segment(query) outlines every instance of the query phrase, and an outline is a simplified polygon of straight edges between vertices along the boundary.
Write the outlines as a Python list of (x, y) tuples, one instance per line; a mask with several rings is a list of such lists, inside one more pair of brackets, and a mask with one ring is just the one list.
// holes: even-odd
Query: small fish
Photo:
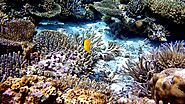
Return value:
[(87, 39), (85, 39), (84, 42), (84, 50), (88, 52), (89, 54), (91, 50), (91, 40)]

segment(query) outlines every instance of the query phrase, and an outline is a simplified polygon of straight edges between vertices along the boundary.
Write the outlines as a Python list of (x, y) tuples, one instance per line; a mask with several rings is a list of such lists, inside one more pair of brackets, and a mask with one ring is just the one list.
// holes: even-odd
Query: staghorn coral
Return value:
[(76, 74), (79, 76), (83, 75), (87, 75), (92, 74), (93, 70), (92, 67), (95, 62), (96, 62), (94, 58), (86, 52), (84, 51), (78, 52), (78, 50), (73, 51), (65, 50), (64, 51), (54, 52), (51, 53), (42, 58), (43, 59), (39, 61), (38, 64), (36, 64), (32, 66), (30, 66), (29, 72), (31, 73), (29, 74), (34, 74), (48, 76), (60, 76), (60, 74), (64, 73), (68, 73), (73, 75)]
[(20, 44), (17, 42), (5, 39), (1, 38), (0, 39), (0, 51), (1, 49), (0, 55), (9, 53), (10, 52), (14, 52), (23, 51), (21, 44)]
[[(34, 72), (40, 70), (42, 76), (45, 72), (46, 72), (55, 74), (66, 73), (76, 74), (79, 76), (82, 74), (87, 75), (91, 74), (93, 69), (92, 68), (95, 62), (99, 59), (109, 60), (114, 58), (119, 52), (119, 46), (114, 43), (114, 44), (109, 43), (109, 44), (108, 48), (103, 51), (101, 47), (102, 45), (101, 41), (101, 37), (91, 34), (85, 33), (84, 36), (80, 37), (81, 36), (68, 37), (63, 33), (62, 33), (55, 31), (47, 30), (45, 30), (35, 36), (33, 40), (33, 41), (37, 46), (36, 45), (37, 50), (41, 52), (42, 55), (45, 55), (41, 61), (37, 64), (33, 66), (34, 68), (32, 69), (38, 69), (32, 72)], [(91, 53), (86, 52), (83, 48), (83, 40), (88, 39), (92, 40), (92, 48)]]
[(152, 90), (152, 97), (157, 101), (162, 100), (164, 104), (170, 103), (173, 104), (184, 104), (185, 102), (185, 73), (185, 69), (179, 68), (171, 68), (164, 70), (161, 72), (154, 75), (151, 80), (150, 83)]
[(28, 60), (27, 61), (23, 55), (22, 56), (19, 50), (18, 53), (13, 52), (11, 53), (5, 54), (0, 56), (0, 77), (1, 75), (0, 80), (1, 82), (5, 80), (6, 80), (6, 78), (10, 76), (15, 77), (21, 77), (27, 73), (27, 66), (31, 64), (30, 63)]
[[(0, 84), (0, 90), (2, 102), (0, 103), (4, 104), (13, 102), (16, 103), (26, 103), (24, 104), (31, 103), (39, 103), (43, 104), (47, 102), (51, 104), (53, 103), (58, 104), (62, 103), (63, 101), (67, 104), (68, 104), (67, 101), (71, 98), (72, 103), (74, 103), (76, 98), (76, 100), (82, 102), (85, 100), (84, 97), (87, 98), (92, 98), (91, 101), (96, 103), (92, 104), (97, 104), (98, 101), (99, 102), (103, 101), (102, 97), (103, 98), (104, 98), (106, 102), (112, 102), (114, 101), (111, 91), (106, 84), (100, 83), (94, 81), (90, 81), (90, 79), (86, 78), (80, 79), (75, 76), (74, 76), (63, 74), (58, 80), (35, 75), (24, 76), (21, 78), (13, 78), (9, 77), (7, 80)], [(73, 98), (70, 97), (74, 96)], [(75, 93), (76, 95), (73, 94)]]
[(152, 53), (151, 51), (151, 61), (152, 59), (155, 63), (157, 67), (158, 72), (159, 72), (166, 69), (171, 68), (184, 68), (185, 66), (185, 46), (184, 41), (177, 41), (174, 43), (166, 43), (162, 44), (159, 48), (155, 49)]
[[(92, 72), (92, 68), (93, 64), (97, 61), (96, 57), (92, 57), (95, 55), (87, 53), (83, 48), (82, 44), (78, 40), (78, 38), (76, 42), (71, 38), (67, 37), (65, 34), (54, 31), (46, 30), (44, 31), (43, 31), (34, 38), (34, 42), (33, 43), (37, 44), (37, 50), (38, 50), (42, 53), (40, 54), (47, 55), (37, 64), (39, 65), (32, 66), (36, 69), (40, 69), (41, 71), (40, 75), (44, 74), (45, 70), (47, 73), (47, 70), (54, 71), (53, 73), (59, 74), (61, 73), (65, 73), (78, 74), (80, 77), (80, 74), (90, 74), (88, 73)], [(43, 66), (45, 67), (40, 67)]]

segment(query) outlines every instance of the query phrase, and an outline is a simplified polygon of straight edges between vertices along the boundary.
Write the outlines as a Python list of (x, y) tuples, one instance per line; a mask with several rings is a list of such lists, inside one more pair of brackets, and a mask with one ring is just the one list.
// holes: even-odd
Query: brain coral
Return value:
[(152, 92), (152, 97), (157, 101), (161, 100), (166, 104), (169, 102), (172, 104), (184, 104), (185, 102), (185, 69), (179, 68), (169, 68), (159, 73), (154, 75), (150, 82), (153, 93)]

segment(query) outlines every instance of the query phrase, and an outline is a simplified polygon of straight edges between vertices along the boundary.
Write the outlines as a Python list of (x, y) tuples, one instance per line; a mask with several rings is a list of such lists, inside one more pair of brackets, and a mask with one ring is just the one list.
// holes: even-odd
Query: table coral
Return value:
[(157, 101), (161, 100), (166, 104), (169, 102), (172, 104), (184, 104), (185, 102), (185, 73), (185, 69), (179, 68), (169, 68), (159, 73), (154, 75), (150, 82), (153, 93), (152, 92), (152, 97)]

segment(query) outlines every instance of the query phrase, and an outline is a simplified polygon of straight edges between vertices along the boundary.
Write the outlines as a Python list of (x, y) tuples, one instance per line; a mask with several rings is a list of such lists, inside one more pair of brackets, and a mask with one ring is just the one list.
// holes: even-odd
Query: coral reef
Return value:
[(51, 1), (45, 0), (44, 3), (41, 4), (33, 7), (34, 8), (30, 9), (30, 13), (39, 17), (49, 18), (54, 17), (60, 14), (61, 12), (61, 6), (57, 3)]
[[(79, 76), (92, 74), (93, 70), (92, 68), (94, 64), (98, 60), (100, 59), (109, 60), (113, 59), (118, 53), (119, 55), (119, 49), (120, 47), (114, 43), (109, 43), (108, 48), (103, 50), (101, 47), (102, 45), (101, 41), (101, 37), (92, 34), (84, 33), (82, 37), (79, 36), (69, 37), (66, 36), (65, 33), (61, 33), (56, 31), (49, 30), (45, 30), (43, 31), (42, 31), (34, 37), (33, 41), (36, 45), (38, 51), (40, 51), (42, 55), (47, 55), (42, 57), (44, 58), (37, 64), (33, 66), (35, 70), (36, 71), (40, 70), (42, 76), (46, 70), (46, 72), (48, 72), (55, 71), (51, 73), (55, 75), (57, 75), (61, 73), (65, 73), (76, 74)], [(93, 41), (91, 41), (92, 52), (90, 53), (86, 52), (83, 48), (83, 42), (85, 39), (89, 39)]]
[[(103, 20), (108, 24), (112, 31), (117, 37), (122, 37), (119, 35), (124, 35), (125, 37), (127, 33), (123, 34), (124, 31), (131, 32), (130, 34), (139, 34), (143, 36), (147, 36), (149, 39), (154, 40), (163, 41), (167, 41), (166, 37), (169, 36), (168, 31), (164, 26), (159, 23), (156, 22), (156, 19), (151, 18), (147, 16), (143, 16), (139, 15), (143, 8), (144, 8), (142, 2), (140, 2), (140, 0), (132, 0), (126, 5), (120, 4), (120, 2), (116, 1), (109, 0), (109, 1), (104, 0), (100, 2), (95, 2), (93, 6), (95, 9), (103, 15)], [(136, 16), (137, 14), (137, 18)]]
[(3, 38), (15, 41), (31, 41), (35, 31), (34, 28), (35, 30), (35, 26), (30, 20), (18, 19), (12, 19), (12, 20), (6, 23), (2, 22), (1, 21), (3, 27), (0, 29), (6, 28), (6, 30), (2, 30), (0, 37)]
[(155, 63), (157, 67), (158, 72), (159, 72), (166, 69), (171, 68), (185, 68), (185, 46), (184, 41), (177, 41), (174, 43), (165, 43), (163, 44), (158, 48), (151, 52), (152, 56), (151, 54), (151, 61), (152, 59)]
[(153, 12), (151, 13), (157, 14), (157, 15), (169, 20), (170, 21), (171, 21), (178, 24), (184, 24), (185, 20), (185, 12), (184, 10), (185, 6), (184, 2), (177, 0), (143, 0), (143, 1), (147, 7), (148, 8)]
[(179, 68), (169, 68), (159, 73), (154, 75), (150, 82), (150, 83), (152, 90), (152, 97), (157, 101), (162, 100), (164, 104), (170, 103), (171, 104), (184, 104), (185, 102), (185, 73), (185, 69)]
[(129, 75), (134, 78), (135, 82), (136, 80), (139, 85), (140, 89), (136, 95), (143, 97), (146, 96), (151, 96), (151, 92), (149, 88), (149, 82), (153, 75), (154, 72), (155, 74), (155, 65), (154, 67), (152, 61), (144, 57), (139, 57), (139, 61), (136, 61), (138, 62), (129, 59), (126, 63), (126, 65), (123, 65), (123, 70), (122, 70), (123, 72), (121, 73), (128, 75)]
[(1, 49), (0, 55), (5, 54), (12, 52), (24, 51), (23, 50), (21, 44), (20, 44), (17, 42), (5, 39), (1, 38), (0, 39), (0, 51)]
[(59, 78), (58, 80), (35, 75), (24, 76), (21, 78), (15, 78), (9, 77), (7, 80), (0, 84), (1, 88), (0, 91), (2, 96), (1, 97), (2, 104), (11, 103), (40, 103), (44, 103), (49, 102), (50, 104), (54, 103), (57, 104), (66, 103), (64, 104), (78, 103), (82, 103), (92, 102), (92, 104), (103, 103), (110, 103), (114, 101), (113, 97), (111, 92), (112, 92), (106, 84), (100, 83), (94, 81), (90, 81), (90, 79), (86, 78), (80, 79), (74, 76), (64, 74), (64, 75)]
[(17, 77), (17, 78), (21, 77), (26, 74), (27, 66), (29, 65), (29, 61), (25, 59), (25, 58), (22, 54), (21, 56), (20, 50), (18, 53), (14, 53), (16, 52), (5, 54), (0, 56), (0, 77), (1, 75), (0, 80), (1, 82), (5, 80), (10, 76), (13, 77)]
[(153, 100), (146, 97), (142, 98), (139, 98), (135, 96), (131, 98), (129, 99), (130, 98), (126, 98), (122, 97), (118, 99), (118, 104), (156, 104), (158, 103)]

